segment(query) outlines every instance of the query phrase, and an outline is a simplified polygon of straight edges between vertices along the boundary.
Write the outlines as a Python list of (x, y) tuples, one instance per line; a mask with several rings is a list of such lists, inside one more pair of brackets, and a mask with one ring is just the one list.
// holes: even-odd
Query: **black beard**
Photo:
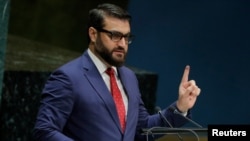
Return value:
[[(114, 51), (109, 52), (109, 50), (105, 47), (100, 39), (101, 38), (98, 38), (96, 44), (96, 51), (99, 55), (104, 60), (109, 64), (113, 66), (120, 67), (124, 64), (126, 56), (126, 54), (124, 58), (124, 59), (120, 61), (115, 59), (112, 56), (112, 52)], [(115, 49), (123, 49), (122, 47), (118, 47)]]
[(120, 67), (124, 64), (125, 60), (125, 57), (123, 61), (119, 61), (114, 59), (112, 56), (112, 52), (110, 52), (106, 49), (101, 50), (103, 51), (98, 52), (101, 57), (109, 64), (113, 66)]

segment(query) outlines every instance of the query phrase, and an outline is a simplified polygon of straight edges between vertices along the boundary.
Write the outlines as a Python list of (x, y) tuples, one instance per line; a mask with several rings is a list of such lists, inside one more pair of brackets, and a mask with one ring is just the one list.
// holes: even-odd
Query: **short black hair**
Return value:
[(89, 11), (88, 20), (87, 28), (87, 32), (88, 44), (90, 41), (90, 39), (88, 35), (88, 31), (89, 27), (93, 27), (97, 29), (100, 29), (104, 27), (104, 20), (105, 16), (109, 16), (117, 18), (122, 20), (126, 20), (130, 22), (129, 23), (131, 22), (131, 16), (127, 11), (120, 7), (116, 5), (108, 3), (104, 3), (99, 5), (95, 8)]

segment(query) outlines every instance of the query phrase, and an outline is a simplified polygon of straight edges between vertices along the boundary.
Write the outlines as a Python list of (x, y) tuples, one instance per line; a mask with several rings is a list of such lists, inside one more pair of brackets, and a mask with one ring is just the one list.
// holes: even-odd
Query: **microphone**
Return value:
[(171, 106), (171, 107), (168, 108), (170, 109), (175, 113), (173, 114), (177, 114), (181, 116), (187, 120), (192, 123), (196, 126), (200, 128), (203, 128), (201, 125), (187, 117), (181, 114), (176, 108)]
[[(163, 121), (165, 122), (165, 124), (169, 125), (170, 128), (174, 128), (172, 125), (163, 114), (162, 115), (161, 108), (160, 107), (156, 107), (155, 110), (159, 112), (158, 113)], [(178, 132), (177, 135), (180, 141), (183, 141), (183, 139)]]
[(155, 107), (155, 111), (159, 114), (161, 118), (164, 122), (166, 124), (170, 127), (173, 128), (172, 124), (171, 124), (161, 112), (161, 108), (157, 106)]
[(158, 107), (157, 105), (154, 109), (154, 112), (157, 113), (162, 110), (161, 109), (159, 106)]

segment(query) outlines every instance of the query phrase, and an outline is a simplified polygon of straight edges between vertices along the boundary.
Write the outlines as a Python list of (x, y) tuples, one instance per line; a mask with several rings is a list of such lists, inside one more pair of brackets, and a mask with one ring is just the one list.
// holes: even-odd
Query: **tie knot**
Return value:
[(107, 68), (106, 72), (109, 76), (114, 75), (114, 69), (110, 67), (111, 68)]

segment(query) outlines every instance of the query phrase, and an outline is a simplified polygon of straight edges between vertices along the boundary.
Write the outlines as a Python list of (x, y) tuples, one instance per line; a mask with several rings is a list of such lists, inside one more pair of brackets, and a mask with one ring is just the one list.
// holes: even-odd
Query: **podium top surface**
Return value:
[(206, 129), (208, 128), (177, 128), (161, 127), (154, 127), (152, 128), (143, 128), (141, 131), (141, 132), (143, 135), (148, 134), (161, 134), (176, 133), (181, 133), (194, 132), (198, 134), (204, 134), (204, 133), (206, 134), (208, 130)]

